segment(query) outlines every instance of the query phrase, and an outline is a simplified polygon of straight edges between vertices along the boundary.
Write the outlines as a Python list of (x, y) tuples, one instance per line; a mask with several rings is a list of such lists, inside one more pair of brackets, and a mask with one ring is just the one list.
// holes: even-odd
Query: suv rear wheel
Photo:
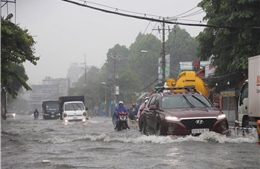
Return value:
[(146, 126), (144, 122), (142, 122), (141, 125), (141, 134), (146, 135)]

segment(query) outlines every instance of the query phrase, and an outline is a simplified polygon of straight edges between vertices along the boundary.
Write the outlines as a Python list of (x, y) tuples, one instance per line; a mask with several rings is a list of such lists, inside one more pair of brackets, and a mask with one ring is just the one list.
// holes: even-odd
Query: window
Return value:
[(65, 105), (65, 109), (66, 111), (71, 110), (75, 110), (73, 111), (78, 110), (84, 110), (84, 107), (82, 103), (68, 103), (66, 104)]
[(162, 98), (162, 108), (168, 109), (183, 108), (190, 108), (207, 107), (212, 107), (212, 106), (208, 101), (206, 98), (201, 95), (195, 95), (197, 96), (189, 95), (180, 95), (176, 96), (166, 96)]

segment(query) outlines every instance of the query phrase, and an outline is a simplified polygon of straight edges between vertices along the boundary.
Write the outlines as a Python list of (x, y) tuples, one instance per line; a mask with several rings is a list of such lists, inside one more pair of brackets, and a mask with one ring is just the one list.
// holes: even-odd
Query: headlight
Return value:
[(224, 114), (222, 114), (218, 116), (217, 119), (220, 120), (226, 118), (226, 115)]
[(14, 114), (13, 112), (13, 116), (16, 116), (15, 112)]
[(176, 117), (172, 116), (166, 116), (165, 119), (171, 121), (178, 121), (180, 120)]

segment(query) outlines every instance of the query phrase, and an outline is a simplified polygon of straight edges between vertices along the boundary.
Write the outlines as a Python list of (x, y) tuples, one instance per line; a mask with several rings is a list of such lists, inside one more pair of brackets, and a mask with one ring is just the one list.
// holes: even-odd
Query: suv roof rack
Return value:
[(175, 90), (185, 90), (185, 92), (198, 92), (195, 87), (196, 86), (191, 85), (191, 86), (176, 87), (169, 87), (159, 86), (155, 88), (155, 92), (157, 93), (167, 91), (171, 90), (169, 91), (173, 92)]

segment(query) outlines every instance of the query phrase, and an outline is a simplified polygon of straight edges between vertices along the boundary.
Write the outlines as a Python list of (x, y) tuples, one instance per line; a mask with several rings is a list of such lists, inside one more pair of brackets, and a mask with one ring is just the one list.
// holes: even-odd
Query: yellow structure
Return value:
[(197, 76), (195, 71), (184, 71), (180, 73), (177, 78), (176, 81), (172, 78), (170, 78), (166, 81), (166, 85), (169, 87), (178, 87), (191, 86), (195, 86), (196, 90), (200, 92), (205, 96), (208, 98), (210, 93), (210, 89), (209, 91), (208, 86), (199, 76)]

